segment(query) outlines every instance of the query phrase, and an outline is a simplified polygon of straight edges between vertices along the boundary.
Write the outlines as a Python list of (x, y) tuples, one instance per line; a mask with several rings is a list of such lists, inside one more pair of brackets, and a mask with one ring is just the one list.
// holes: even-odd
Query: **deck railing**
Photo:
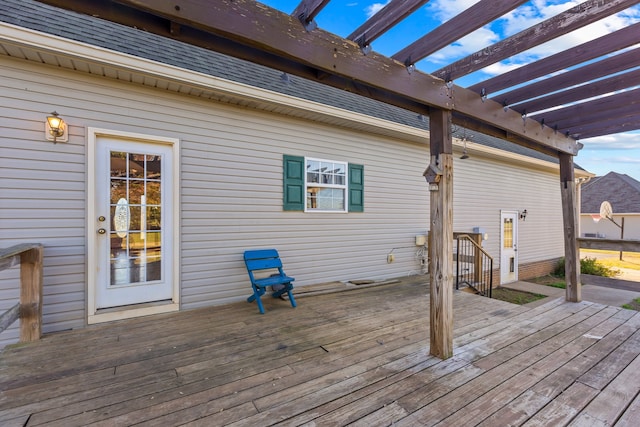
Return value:
[(456, 252), (454, 255), (456, 263), (456, 289), (458, 289), (462, 283), (473, 289), (478, 294), (491, 298), (492, 294), (493, 280), (493, 258), (470, 236), (466, 234), (456, 234)]
[(20, 342), (27, 342), (40, 340), (42, 325), (43, 267), (43, 244), (28, 243), (13, 246), (8, 248), (0, 249), (0, 271), (20, 264), (20, 301), (0, 315), (0, 332), (4, 331), (18, 319), (20, 319)]
[(640, 240), (605, 239), (603, 238), (577, 238), (578, 244), (581, 249), (586, 249), (609, 250), (631, 252), (640, 252)]

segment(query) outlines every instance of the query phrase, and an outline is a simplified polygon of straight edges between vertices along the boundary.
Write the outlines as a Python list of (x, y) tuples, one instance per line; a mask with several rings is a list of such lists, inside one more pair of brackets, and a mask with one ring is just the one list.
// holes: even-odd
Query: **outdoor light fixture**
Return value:
[(290, 75), (285, 72), (286, 73), (281, 74), (280, 78), (282, 82), (283, 82), (288, 85), (289, 84), (291, 83), (291, 79)]
[(469, 157), (468, 153), (467, 152), (466, 139), (463, 139), (463, 143), (464, 145), (463, 149), (463, 153), (460, 159), (468, 159)]
[(68, 142), (68, 136), (66, 132), (66, 124), (63, 119), (59, 117), (58, 113), (54, 111), (50, 116), (47, 116), (46, 123), (46, 139), (54, 142), (54, 144), (58, 142)]
[(525, 209), (521, 212), (520, 213), (520, 219), (524, 221), (525, 219), (526, 221), (527, 214), (527, 210)]

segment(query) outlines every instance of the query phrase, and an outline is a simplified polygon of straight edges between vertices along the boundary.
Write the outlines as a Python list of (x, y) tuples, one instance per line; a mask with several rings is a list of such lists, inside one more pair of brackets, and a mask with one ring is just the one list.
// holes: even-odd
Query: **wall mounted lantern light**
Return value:
[(463, 139), (464, 148), (463, 149), (463, 153), (460, 159), (468, 159), (469, 157), (468, 153), (467, 152), (467, 140), (465, 139)]
[(45, 125), (46, 131), (46, 136), (47, 140), (53, 141), (54, 143), (61, 142), (68, 142), (68, 135), (66, 131), (66, 124), (64, 120), (59, 117), (58, 113), (54, 111), (50, 116), (47, 116)]
[(528, 213), (526, 209), (522, 210), (524, 211), (521, 211), (519, 216), (522, 221), (526, 220), (527, 214)]

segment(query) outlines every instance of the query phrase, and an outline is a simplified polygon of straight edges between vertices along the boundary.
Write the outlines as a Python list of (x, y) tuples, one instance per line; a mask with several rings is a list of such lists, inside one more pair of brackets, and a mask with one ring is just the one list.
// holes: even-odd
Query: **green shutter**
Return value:
[(283, 210), (288, 211), (300, 211), (304, 210), (304, 157), (283, 155)]
[(349, 201), (348, 212), (364, 212), (364, 166), (349, 163), (349, 183), (348, 187), (349, 195)]

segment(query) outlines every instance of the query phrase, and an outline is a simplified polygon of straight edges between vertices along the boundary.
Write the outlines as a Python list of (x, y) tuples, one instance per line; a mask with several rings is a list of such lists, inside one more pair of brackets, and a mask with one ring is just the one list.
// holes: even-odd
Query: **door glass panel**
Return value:
[(141, 204), (141, 198), (145, 193), (145, 181), (141, 180), (131, 179), (129, 182), (129, 198), (128, 196), (129, 203), (137, 205)]
[(137, 154), (129, 153), (128, 158), (129, 158), (128, 167), (128, 178), (144, 178), (145, 174), (144, 168), (145, 156), (144, 154)]
[(110, 190), (110, 208), (111, 216), (110, 245), (110, 286), (128, 286), (153, 281), (162, 280), (161, 213), (161, 166), (162, 156), (116, 151), (111, 151)]
[(127, 193), (127, 181), (122, 179), (112, 178), (111, 183), (111, 189), (110, 204), (116, 204), (119, 200), (124, 198), (126, 201)]
[(504, 218), (503, 225), (503, 248), (513, 248), (513, 218)]
[(146, 217), (147, 221), (146, 228), (148, 230), (161, 230), (161, 207), (155, 207), (147, 205), (146, 212)]
[(160, 182), (148, 181), (147, 180), (146, 197), (146, 201), (147, 205), (160, 205), (161, 201), (160, 192)]

